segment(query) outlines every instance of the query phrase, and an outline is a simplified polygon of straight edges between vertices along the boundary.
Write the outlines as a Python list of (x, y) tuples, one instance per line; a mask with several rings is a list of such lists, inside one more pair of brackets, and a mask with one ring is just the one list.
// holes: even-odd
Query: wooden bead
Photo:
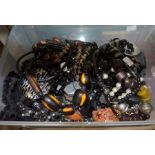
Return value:
[(65, 115), (66, 118), (74, 121), (78, 121), (82, 120), (82, 117), (80, 113), (78, 112), (73, 113), (75, 114), (69, 115)]

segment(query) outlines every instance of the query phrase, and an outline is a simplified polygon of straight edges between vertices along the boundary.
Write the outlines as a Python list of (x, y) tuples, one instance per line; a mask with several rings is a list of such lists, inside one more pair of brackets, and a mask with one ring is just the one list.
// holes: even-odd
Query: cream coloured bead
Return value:
[(103, 79), (108, 79), (108, 74), (104, 73), (103, 75)]
[(131, 89), (126, 89), (126, 94), (130, 94), (131, 93)]
[(112, 91), (115, 93), (119, 90), (115, 87), (111, 89), (113, 90)]
[(112, 98), (114, 96), (114, 92), (111, 91), (109, 94)]
[(116, 86), (119, 90), (121, 87), (121, 83), (117, 82), (119, 83), (116, 83)]

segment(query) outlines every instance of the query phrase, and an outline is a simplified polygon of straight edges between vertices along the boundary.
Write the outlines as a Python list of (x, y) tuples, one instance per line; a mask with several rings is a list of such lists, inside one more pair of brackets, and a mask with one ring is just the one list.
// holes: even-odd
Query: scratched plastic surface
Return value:
[(155, 125), (155, 94), (155, 78), (155, 56), (154, 52), (155, 46), (155, 26), (120, 26), (115, 26), (14, 26), (11, 32), (6, 45), (2, 56), (0, 59), (0, 111), (3, 107), (3, 104), (1, 100), (3, 81), (8, 72), (15, 69), (15, 63), (18, 58), (25, 53), (31, 50), (32, 44), (33, 44), (43, 39), (48, 39), (57, 36), (61, 38), (73, 39), (77, 40), (88, 41), (96, 41), (98, 45), (108, 42), (110, 39), (115, 38), (127, 39), (130, 42), (134, 44), (145, 54), (147, 62), (146, 79), (147, 83), (150, 88), (152, 96), (152, 105), (154, 106), (154, 110), (151, 114), (151, 118), (147, 121), (125, 122), (109, 123), (95, 123), (97, 122), (92, 123), (86, 122), (88, 123), (56, 123), (48, 122), (44, 123), (34, 122), (13, 122), (7, 121), (9, 122), (0, 121), (0, 124), (10, 125), (41, 126), (56, 126), (60, 127), (71, 126), (81, 127), (88, 126), (92, 127), (97, 126), (120, 126), (143, 125)]

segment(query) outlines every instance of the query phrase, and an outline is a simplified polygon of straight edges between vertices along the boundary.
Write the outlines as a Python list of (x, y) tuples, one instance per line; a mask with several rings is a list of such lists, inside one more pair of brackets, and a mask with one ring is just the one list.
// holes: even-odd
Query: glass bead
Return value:
[(142, 101), (145, 101), (146, 102), (151, 100), (151, 97), (150, 92), (147, 86), (146, 85), (142, 85), (144, 86), (141, 86), (139, 92), (138, 90), (137, 95), (141, 97)]

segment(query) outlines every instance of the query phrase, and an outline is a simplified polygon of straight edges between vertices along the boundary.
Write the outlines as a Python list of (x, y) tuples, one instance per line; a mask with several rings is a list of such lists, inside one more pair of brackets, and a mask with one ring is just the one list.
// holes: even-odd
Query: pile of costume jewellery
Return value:
[(78, 121), (89, 122), (93, 121), (100, 122), (127, 121), (137, 121), (149, 119), (152, 109), (150, 92), (144, 80), (146, 65), (145, 58), (142, 52), (135, 54), (136, 47), (124, 39), (122, 40), (115, 38), (99, 47), (95, 42), (84, 42), (76, 40), (63, 40), (55, 37), (50, 40), (43, 40), (32, 46), (32, 51), (20, 57), (17, 62), (17, 72), (13, 71), (9, 73), (4, 82), (3, 97), (3, 102), (5, 106), (4, 110), (0, 113), (0, 120), (25, 121), (44, 121), (65, 122)]

